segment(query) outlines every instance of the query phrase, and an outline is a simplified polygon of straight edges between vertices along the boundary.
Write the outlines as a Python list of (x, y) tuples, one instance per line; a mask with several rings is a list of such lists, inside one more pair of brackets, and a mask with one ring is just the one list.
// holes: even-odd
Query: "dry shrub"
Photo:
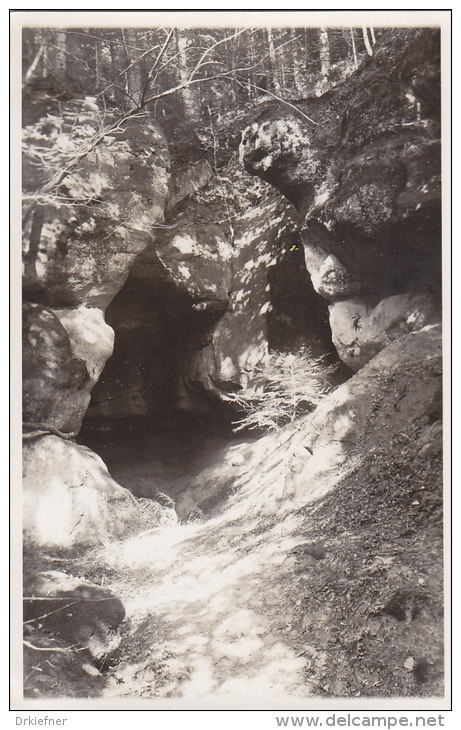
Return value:
[(251, 385), (240, 391), (228, 395), (227, 400), (235, 404), (245, 415), (234, 423), (234, 432), (246, 429), (268, 431), (277, 430), (288, 423), (292, 422), (298, 417), (314, 410), (320, 401), (332, 388), (331, 377), (336, 369), (336, 365), (326, 365), (324, 357), (315, 357), (308, 348), (302, 348), (295, 353), (272, 353), (267, 364), (256, 366), (252, 373)]

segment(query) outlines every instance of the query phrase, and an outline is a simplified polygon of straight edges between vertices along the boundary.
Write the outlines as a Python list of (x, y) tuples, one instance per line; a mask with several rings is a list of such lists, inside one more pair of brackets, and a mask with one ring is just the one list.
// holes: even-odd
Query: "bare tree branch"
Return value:
[(154, 63), (149, 72), (148, 76), (148, 80), (145, 87), (143, 92), (141, 101), (144, 103), (145, 95), (147, 91), (149, 83), (152, 78), (154, 72), (158, 66), (174, 34), (175, 28), (171, 28), (159, 53)]
[[(110, 45), (125, 46), (122, 42), (112, 39), (108, 40), (110, 39), (103, 37), (99, 37), (88, 33), (84, 33), (76, 30), (68, 30), (64, 31), (69, 35), (76, 35), (98, 40), (107, 45), (112, 46)], [(134, 46), (128, 45), (130, 46), (126, 46), (132, 50), (142, 52), (143, 49)]]
[[(151, 47), (145, 51), (122, 70), (117, 73), (118, 77), (120, 77), (126, 73), (130, 70), (137, 64), (146, 56), (151, 53), (155, 51), (156, 47)], [(96, 95), (96, 99), (97, 98), (103, 95), (111, 88), (117, 84), (115, 80), (106, 87)]]
[(308, 121), (317, 126), (319, 123), (315, 121), (306, 115), (296, 106), (287, 101), (270, 91), (248, 81), (244, 84), (236, 78), (236, 82), (244, 89), (248, 84), (253, 87), (266, 94), (267, 94), (276, 99), (283, 104), (289, 107), (295, 111)]
[(23, 640), (23, 644), (29, 648), (37, 651), (52, 652), (57, 652), (66, 653), (76, 651), (84, 651), (88, 649), (88, 646), (84, 647), (79, 647), (76, 645), (72, 645), (68, 647), (64, 648), (58, 647), (54, 648), (50, 647), (39, 647), (26, 640)]
[(210, 52), (220, 45), (231, 40), (236, 38), (240, 35), (248, 30), (247, 28), (243, 28), (242, 30), (236, 31), (230, 36), (228, 36), (216, 42), (211, 46), (205, 50), (201, 57), (192, 71), (190, 76), (190, 80), (192, 80), (195, 74), (202, 66), (204, 60)]

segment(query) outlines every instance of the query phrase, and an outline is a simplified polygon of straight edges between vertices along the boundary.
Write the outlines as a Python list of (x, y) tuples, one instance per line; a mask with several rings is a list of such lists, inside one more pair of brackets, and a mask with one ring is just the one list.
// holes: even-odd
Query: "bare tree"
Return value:
[(176, 42), (178, 51), (179, 61), (178, 67), (179, 73), (179, 79), (182, 86), (181, 90), (181, 94), (186, 114), (190, 120), (194, 121), (198, 120), (200, 106), (200, 102), (195, 89), (188, 83), (192, 73), (192, 69), (189, 65), (187, 50), (188, 46), (188, 38), (182, 31), (176, 30)]
[(352, 50), (353, 52), (354, 66), (356, 70), (358, 65), (357, 57), (355, 41), (354, 34), (354, 29), (351, 27), (350, 31), (351, 35)]
[(280, 95), (282, 91), (281, 86), (279, 79), (277, 61), (273, 36), (271, 28), (267, 28), (267, 38), (269, 50), (270, 63), (272, 72), (272, 77), (273, 87), (276, 94)]
[(329, 44), (328, 31), (324, 26), (319, 29), (319, 45), (320, 67), (320, 72), (321, 78), (319, 84), (320, 90), (324, 90), (328, 83), (328, 78), (331, 64), (330, 59), (330, 48)]
[(64, 30), (56, 31), (55, 37), (54, 54), (54, 70), (56, 78), (61, 82), (65, 82), (67, 74), (67, 60), (66, 37), (66, 33)]
[(297, 42), (297, 33), (294, 28), (290, 33), (290, 39), (292, 42), (290, 55), (292, 60), (293, 76), (293, 83), (298, 95), (302, 94), (304, 89), (303, 78), (303, 63), (299, 53), (299, 45)]
[(366, 26), (362, 26), (362, 31), (364, 43), (367, 53), (369, 56), (373, 56), (373, 52), (368, 35), (367, 27)]

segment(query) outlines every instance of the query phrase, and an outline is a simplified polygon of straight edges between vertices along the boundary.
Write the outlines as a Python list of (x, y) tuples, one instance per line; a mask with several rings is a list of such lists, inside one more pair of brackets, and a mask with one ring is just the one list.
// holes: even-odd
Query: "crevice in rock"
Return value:
[[(294, 351), (307, 344), (315, 357), (323, 356), (328, 363), (339, 363), (337, 353), (332, 341), (328, 310), (328, 301), (316, 293), (306, 268), (301, 243), (291, 243), (281, 250), (275, 265), (269, 268), (268, 275), (272, 308), (268, 318), (268, 338), (269, 348), (278, 351)], [(346, 380), (350, 373), (349, 368), (342, 367), (340, 381)]]

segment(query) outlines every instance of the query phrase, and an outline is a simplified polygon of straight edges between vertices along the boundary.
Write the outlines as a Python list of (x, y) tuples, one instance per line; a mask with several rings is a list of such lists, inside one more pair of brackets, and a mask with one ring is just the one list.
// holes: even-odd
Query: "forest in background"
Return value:
[(215, 118), (248, 103), (253, 104), (268, 96), (290, 101), (324, 93), (355, 69), (364, 55), (373, 53), (372, 47), (379, 36), (393, 33), (385, 29), (375, 32), (373, 28), (238, 28), (234, 29), (116, 28), (86, 28), (66, 29), (24, 28), (23, 33), (23, 87), (26, 124), (30, 89), (42, 89), (44, 93), (61, 95), (63, 101), (83, 95), (92, 95), (102, 108), (119, 109), (121, 114), (147, 107), (154, 120), (176, 127), (179, 118), (205, 128), (212, 128)]

